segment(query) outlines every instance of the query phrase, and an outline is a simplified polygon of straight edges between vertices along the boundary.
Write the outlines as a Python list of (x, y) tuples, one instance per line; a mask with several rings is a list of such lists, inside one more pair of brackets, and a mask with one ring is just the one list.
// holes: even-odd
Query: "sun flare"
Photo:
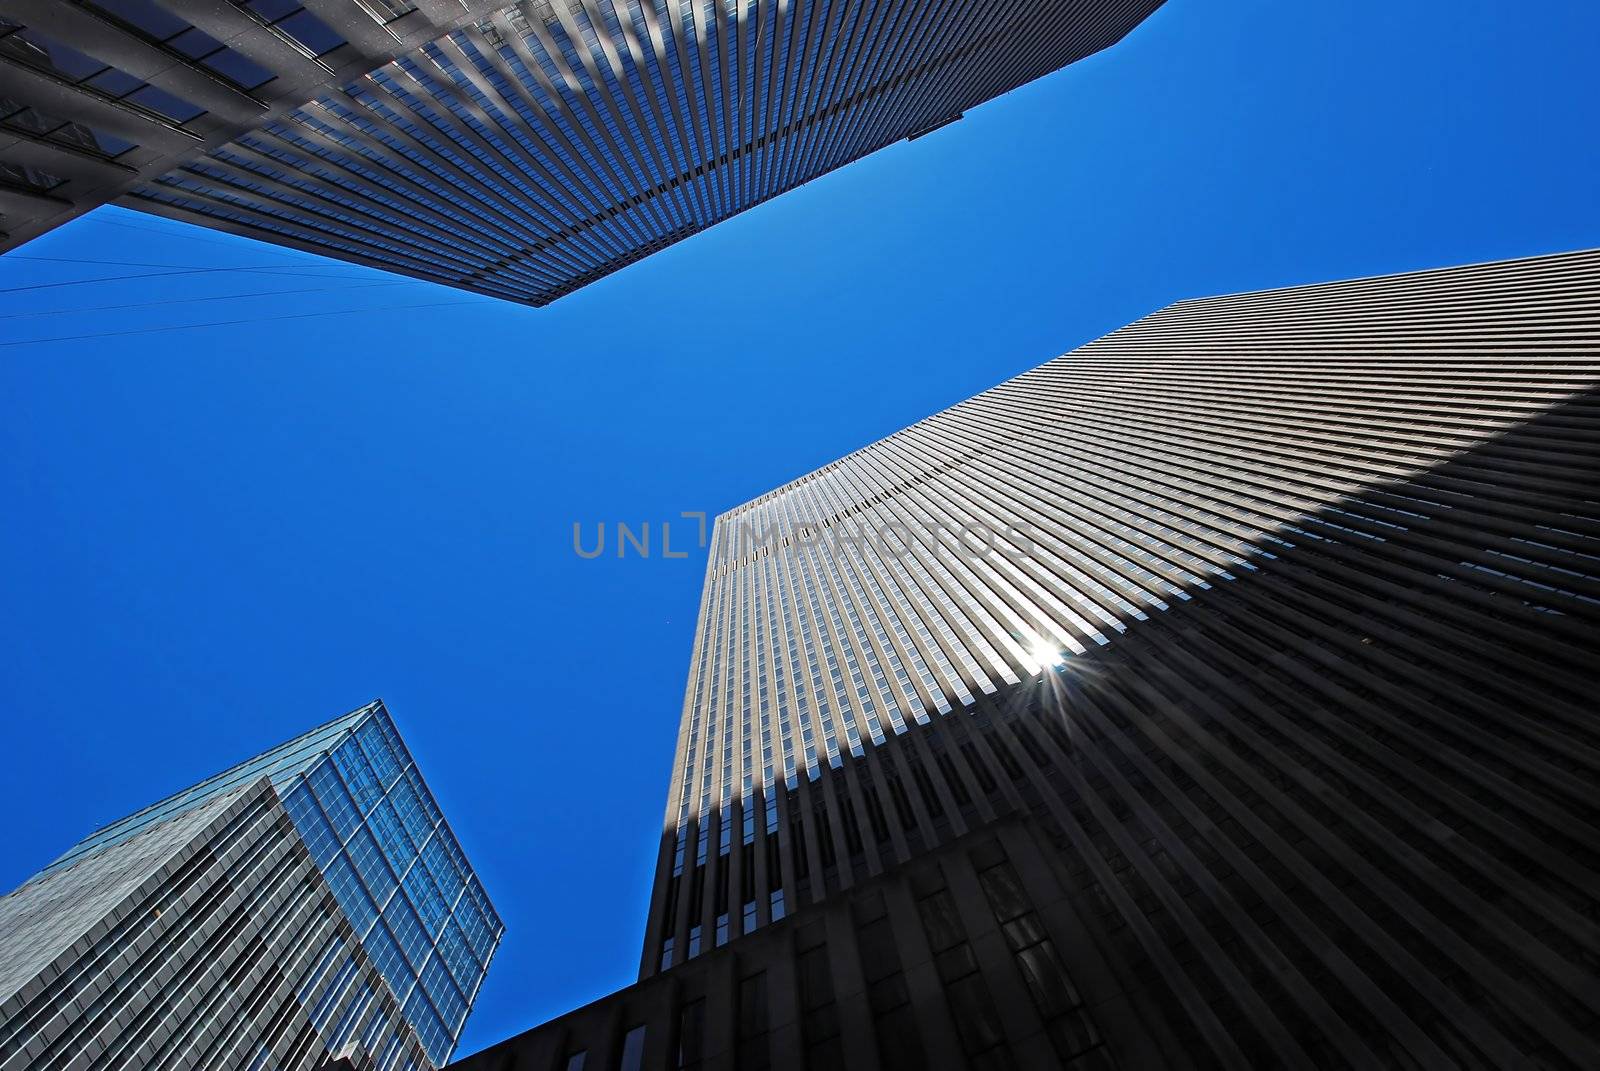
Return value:
[(1053, 643), (1045, 639), (1036, 639), (1029, 644), (1027, 651), (1027, 657), (1030, 663), (1031, 672), (1037, 672), (1062, 665), (1064, 661), (1064, 653)]

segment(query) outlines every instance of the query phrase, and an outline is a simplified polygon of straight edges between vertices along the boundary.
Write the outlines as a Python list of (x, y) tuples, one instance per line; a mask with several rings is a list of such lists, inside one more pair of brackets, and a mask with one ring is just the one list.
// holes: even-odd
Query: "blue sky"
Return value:
[[(1600, 8), (1588, 0), (1304, 3), (1173, 0), (1115, 49), (980, 108), (934, 135), (887, 149), (540, 310), (525, 309), (107, 208), (0, 259), (0, 811), (0, 886), (11, 888), (96, 826), (375, 696), (384, 697), (510, 928), (462, 1045), (467, 1052), (627, 984), (635, 971), (705, 557), (582, 560), (572, 552), (572, 523), (668, 521), (687, 509), (716, 513), (1179, 298), (1600, 245), (1600, 144), (1594, 115)], [(52, 285), (100, 276), (133, 276), (92, 285)]]

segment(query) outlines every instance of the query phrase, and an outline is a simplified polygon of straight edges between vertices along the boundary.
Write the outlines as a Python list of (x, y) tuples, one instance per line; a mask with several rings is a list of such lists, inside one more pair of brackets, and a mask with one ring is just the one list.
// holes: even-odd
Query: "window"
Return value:
[(359, 4), (369, 12), (376, 21), (385, 24), (392, 22), (415, 10), (415, 5), (408, 0), (356, 0)]
[(272, 1050), (271, 1041), (263, 1043), (248, 1066), (247, 1071), (261, 1071), (266, 1067), (267, 1061), (272, 1057)]
[(327, 817), (341, 839), (347, 838), (360, 823), (360, 817), (337, 774), (327, 762), (321, 762), (307, 776), (311, 788)]
[(867, 987), (868, 1004), (873, 1017), (881, 1064), (886, 1071), (914, 1071), (927, 1064), (912, 1008), (882, 894), (871, 894), (854, 904), (859, 952)]
[(203, 109), (161, 88), (151, 85), (145, 85), (126, 95), (125, 99), (180, 124), (203, 114)]
[(314, 15), (309, 12), (296, 0), (235, 0), (267, 23), (303, 46), (315, 56), (322, 56), (344, 44), (345, 40)]
[(624, 1038), (619, 1067), (619, 1071), (642, 1071), (645, 1045), (646, 1026), (641, 1024), (630, 1028)]
[(179, 124), (204, 113), (203, 109), (146, 83), (139, 78), (110, 66), (37, 31), (0, 19), (0, 57), (25, 65), (76, 85), (84, 86), (113, 99), (125, 100)]
[(705, 1001), (703, 997), (686, 1003), (680, 1012), (679, 1031), (678, 1071), (699, 1071), (704, 1055), (704, 1035)]
[(149, 0), (80, 0), (88, 7), (135, 31), (138, 35), (203, 66), (242, 89), (251, 90), (271, 80), (273, 73)]
[(812, 1071), (821, 1071), (843, 1065), (843, 1061), (834, 991), (826, 945), (816, 944), (800, 952), (797, 962), (797, 975), (802, 1016), (801, 1035), (805, 1050), (805, 1064)]
[(285, 796), (285, 807), (318, 869), (325, 870), (332, 859), (339, 853), (342, 846), (303, 782)]
[(1086, 1011), (1079, 1010), (1082, 1001), (1038, 915), (1033, 909), (1016, 871), (1008, 862), (1003, 861), (980, 872), (979, 880), (1036, 1007), (1061, 1058), (1068, 1061), (1099, 1043), (1099, 1036)]
[(240, 53), (228, 48), (221, 48), (199, 60), (202, 65), (243, 89), (254, 90), (276, 77), (271, 72)]
[(770, 1047), (768, 1043), (768, 1009), (766, 973), (762, 971), (740, 980), (738, 996), (738, 1047), (737, 1066), (743, 1071), (760, 1071), (770, 1066)]
[(65, 120), (0, 96), (0, 126), (34, 139), (42, 138), (108, 159), (113, 158), (135, 147), (133, 143), (78, 122)]
[(569, 1054), (565, 1065), (565, 1071), (584, 1071), (586, 1062), (586, 1050), (581, 1050), (576, 1052)]

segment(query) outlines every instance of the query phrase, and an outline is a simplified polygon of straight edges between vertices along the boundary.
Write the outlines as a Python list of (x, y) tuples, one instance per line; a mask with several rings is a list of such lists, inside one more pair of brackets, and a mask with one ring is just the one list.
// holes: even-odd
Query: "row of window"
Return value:
[[(547, 40), (532, 32), (515, 9), (509, 16), (523, 33), (515, 48), (491, 21), (402, 59), (392, 69), (412, 77), (420, 95), (408, 102), (410, 114), (426, 115), (426, 128), (397, 112), (385, 112), (382, 123), (413, 135), (427, 150), (463, 169), (467, 185), (508, 192), (508, 204), (523, 198), (554, 211), (545, 240), (559, 254), (514, 256), (472, 272), (467, 282), (492, 282), (496, 291), (530, 289), (548, 301), (740, 207), (721, 203), (723, 184), (699, 181), (685, 197), (683, 168), (700, 154), (687, 152), (679, 116), (696, 116), (695, 145), (727, 132), (719, 94), (701, 94), (684, 79), (676, 40), (644, 70), (634, 70), (626, 48), (623, 72), (613, 71), (600, 37), (621, 40), (626, 20), (646, 39), (640, 6), (606, 4), (593, 10), (575, 7), (576, 37), (555, 22)], [(790, 29), (787, 53), (776, 41), (774, 20), (762, 18), (739, 78), (761, 77), (791, 83), (784, 107), (846, 112), (834, 98), (851, 80), (840, 67), (825, 65), (829, 35), (843, 34), (841, 16), (830, 11), (826, 33), (808, 33), (809, 20), (823, 17), (806, 8)], [(448, 251), (413, 246), (416, 224), (359, 219), (361, 230), (338, 228), (339, 238), (325, 244), (362, 259), (393, 260), (420, 273), (449, 273), (448, 266), (426, 267), (432, 260), (449, 260)], [(262, 229), (304, 236), (299, 227), (319, 228), (303, 218), (292, 228), (287, 215), (222, 191), (225, 208), (200, 199), (170, 199), (193, 211), (247, 221)], [(740, 157), (745, 167), (737, 182), (745, 200), (756, 195), (752, 176), (770, 171), (758, 156), (723, 152), (715, 168)], [(295, 3), (251, 0), (247, 6), (281, 26), (302, 15)], [(800, 78), (781, 79), (784, 63), (825, 79), (812, 95), (799, 92)], [(706, 85), (721, 84), (724, 46), (714, 40), (707, 61)], [(484, 125), (462, 95), (492, 115), (508, 106), (518, 114)], [(306, 214), (355, 223), (359, 218), (317, 206), (300, 206)], [(802, 178), (791, 162), (768, 179), (791, 185)], [(922, 56), (897, 51), (877, 59), (914, 65)], [(391, 76), (383, 86), (399, 100), (411, 92)], [(549, 266), (555, 277), (530, 283), (521, 277)], [(456, 67), (462, 56), (479, 68), (471, 79)], [(809, 154), (805, 174), (833, 164)], [(418, 154), (379, 135), (404, 158), (421, 159)], [(434, 175), (424, 185), (458, 185), (453, 179)], [(483, 78), (498, 90), (498, 101), (484, 93)], [(492, 153), (481, 153), (471, 134), (490, 144)], [(708, 166), (691, 168), (694, 177), (707, 179)], [(704, 32), (686, 11), (691, 35)], [(678, 166), (662, 162), (665, 152), (677, 153)], [(605, 81), (605, 91), (592, 81), (591, 66)], [(149, 32), (172, 33), (175, 27), (153, 25)], [(638, 110), (647, 99), (653, 104), (648, 116)], [(870, 146), (836, 147), (857, 154)], [(530, 142), (524, 128), (541, 132)]]
[(285, 798), (302, 836), (345, 911), (435, 1062), (442, 1062), (454, 1044), (498, 938), (500, 925), (397, 737), (384, 718), (368, 718), (322, 762), (314, 766)]
[(90, 56), (36, 29), (0, 19), (0, 59), (22, 64), (110, 99), (133, 105), (158, 117), (180, 124), (204, 114), (204, 109), (169, 92)]
[[(132, 106), (174, 124), (185, 124), (206, 113), (202, 106), (87, 54), (36, 28), (0, 17), (0, 59), (19, 63), (109, 100)], [(275, 78), (273, 72), (198, 28), (157, 0), (60, 0), (82, 7), (134, 36), (204, 70), (246, 93), (257, 91)], [(112, 160), (137, 147), (134, 142), (75, 120), (64, 119), (14, 101), (0, 99), (0, 128)], [(281, 34), (313, 56), (321, 56), (343, 44), (343, 38), (294, 0), (233, 0), (257, 21)], [(64, 180), (40, 169), (8, 164), (0, 166), (0, 182), (45, 193), (63, 184)], [(367, 0), (377, 21), (391, 21), (397, 9), (413, 10), (409, 3), (398, 4), (393, 0)]]

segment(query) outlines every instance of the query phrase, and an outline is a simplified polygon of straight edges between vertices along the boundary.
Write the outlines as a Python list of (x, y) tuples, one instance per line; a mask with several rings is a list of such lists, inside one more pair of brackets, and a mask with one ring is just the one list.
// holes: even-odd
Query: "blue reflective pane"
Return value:
[(384, 902), (398, 883), (370, 833), (364, 826), (348, 841), (348, 854), (357, 872), (366, 883), (377, 902)]
[(302, 782), (284, 798), (285, 808), (319, 870), (325, 870), (330, 861), (341, 852), (341, 844), (306, 784)]
[(384, 920), (412, 964), (419, 968), (426, 960), (431, 944), (408, 900), (404, 897), (393, 897), (384, 912)]
[(463, 879), (453, 865), (448, 852), (445, 848), (446, 836), (442, 833), (428, 842), (422, 853), (423, 862), (436, 883), (445, 902), (453, 907), (459, 896), (464, 884)]
[(324, 761), (310, 771), (308, 778), (322, 808), (341, 839), (347, 838), (360, 821), (360, 817), (338, 774), (330, 763)]
[(384, 800), (374, 808), (369, 816), (369, 826), (380, 847), (396, 873), (403, 875), (416, 855), (416, 851), (400, 822), (394, 808), (388, 800)]
[(420, 919), (430, 935), (437, 936), (448, 913), (448, 907), (424, 867), (416, 866), (409, 871), (403, 883)]
[(421, 975), (421, 981), (447, 1028), (453, 1034), (460, 1026), (465, 1017), (467, 1009), (465, 998), (456, 985), (441, 957), (436, 952), (429, 960)]
[(430, 826), (438, 824), (442, 816), (416, 766), (412, 765), (406, 771), (408, 781), (415, 790), (421, 802)]
[(381, 922), (373, 928), (363, 943), (374, 962), (389, 984), (395, 994), (407, 993), (412, 983), (412, 974), (397, 944)]
[(470, 899), (464, 899), (458, 906), (454, 916), (461, 926), (468, 945), (477, 959), (481, 962), (487, 961), (487, 952), (493, 943), (493, 935), (483, 918)]
[(352, 739), (332, 752), (331, 758), (344, 780), (361, 813), (365, 814), (382, 798), (383, 790), (370, 764)]
[(377, 910), (347, 859), (342, 855), (332, 860), (325, 872), (325, 876), (340, 906), (358, 935), (365, 934), (377, 915)]
[(385, 727), (381, 720), (375, 718), (367, 721), (355, 735), (362, 751), (372, 768), (379, 784), (386, 789), (401, 775), (402, 764), (397, 757), (398, 740), (391, 741), (384, 731)]
[(398, 782), (390, 792), (390, 801), (394, 808), (413, 845), (419, 847), (427, 841), (431, 832), (433, 823), (429, 820), (420, 798), (412, 782), (407, 778)]
[(463, 992), (470, 995), (483, 971), (481, 966), (471, 953), (458, 923), (453, 920), (443, 928), (439, 938), (438, 950), (449, 970)]
[(416, 1030), (431, 1058), (442, 1063), (451, 1043), (450, 1037), (442, 1021), (427, 998), (423, 990), (419, 988), (413, 992), (404, 1007), (404, 1014)]

